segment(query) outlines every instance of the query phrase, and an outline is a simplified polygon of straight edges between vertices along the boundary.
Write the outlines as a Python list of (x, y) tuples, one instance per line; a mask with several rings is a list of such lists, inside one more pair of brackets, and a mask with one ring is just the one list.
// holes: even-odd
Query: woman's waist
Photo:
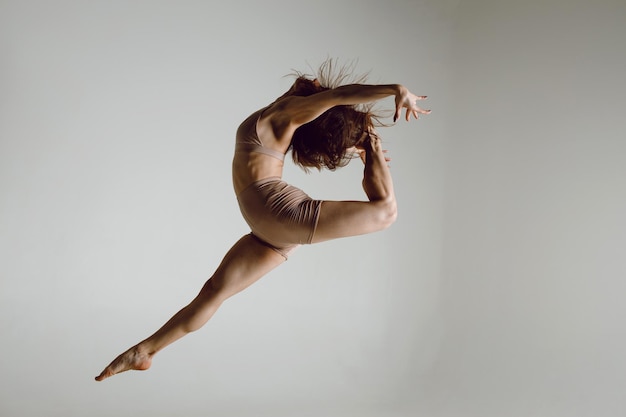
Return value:
[(254, 166), (251, 167), (247, 166), (241, 166), (233, 162), (232, 180), (236, 195), (238, 195), (252, 184), (269, 179), (278, 180), (282, 179), (282, 167)]
[(235, 185), (235, 192), (238, 199), (244, 195), (247, 195), (254, 190), (258, 191), (264, 189), (264, 188), (273, 184), (287, 184), (283, 181), (281, 176), (270, 176), (266, 177), (260, 178), (244, 183), (239, 186)]

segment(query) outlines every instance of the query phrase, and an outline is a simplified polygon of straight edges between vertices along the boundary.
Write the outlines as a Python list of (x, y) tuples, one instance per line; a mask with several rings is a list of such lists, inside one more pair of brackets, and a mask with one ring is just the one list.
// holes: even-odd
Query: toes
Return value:
[(101, 375), (96, 376), (95, 379), (97, 381), (101, 381), (113, 375), (113, 373), (111, 372), (109, 367), (105, 368), (100, 374)]

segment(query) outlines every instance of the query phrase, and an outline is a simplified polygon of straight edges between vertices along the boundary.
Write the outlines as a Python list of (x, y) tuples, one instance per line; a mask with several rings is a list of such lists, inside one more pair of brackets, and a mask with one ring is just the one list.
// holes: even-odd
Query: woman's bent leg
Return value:
[(385, 229), (396, 220), (397, 209), (392, 178), (387, 165), (386, 157), (379, 138), (375, 135), (370, 135), (370, 142), (365, 145), (365, 165), (363, 183), (363, 188), (370, 201), (323, 201), (320, 211), (320, 215), (312, 242), (316, 243), (332, 239), (369, 233)]
[(212, 317), (224, 300), (248, 287), (270, 271), (285, 261), (285, 258), (250, 235), (246, 235), (242, 238), (230, 249), (213, 275), (205, 284), (198, 295), (185, 307), (177, 313), (155, 333), (117, 357), (111, 364), (106, 367), (96, 379), (100, 381), (118, 373), (130, 370), (144, 370), (150, 367), (153, 356), (162, 349), (187, 334), (200, 328)]

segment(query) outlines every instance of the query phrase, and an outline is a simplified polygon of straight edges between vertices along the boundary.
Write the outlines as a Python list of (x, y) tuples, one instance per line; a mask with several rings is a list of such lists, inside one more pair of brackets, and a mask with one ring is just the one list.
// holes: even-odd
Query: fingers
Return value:
[(407, 122), (410, 121), (412, 115), (415, 119), (419, 119), (419, 114), (430, 114), (432, 110), (428, 109), (424, 109), (416, 105), (418, 101), (427, 99), (427, 96), (413, 96), (406, 101), (397, 103), (396, 108), (395, 114), (393, 119), (394, 123), (398, 120), (402, 112), (402, 108), (406, 108), (405, 118)]
[(421, 109), (417, 108), (418, 109), (407, 109), (406, 114), (406, 120), (407, 122), (410, 121), (410, 116), (412, 115), (416, 120), (419, 119), (419, 114), (428, 114), (431, 112), (429, 111), (425, 111)]
[[(387, 157), (388, 150), (384, 149), (382, 151), (384, 155), (384, 160), (385, 160), (387, 164), (391, 161), (391, 159), (388, 155)], [(388, 165), (387, 165), (388, 167), (390, 166)]]
[[(415, 105), (410, 107), (411, 112), (415, 118), (415, 119), (419, 119), (419, 114), (430, 114), (432, 110), (428, 109), (424, 109), (418, 106), (417, 105), (417, 101), (423, 100), (427, 99), (427, 96), (417, 96), (415, 100)], [(407, 122), (409, 119), (407, 114), (407, 116)]]
[(358, 154), (360, 158), (364, 165), (366, 162), (366, 153), (364, 149), (360, 149), (358, 152)]
[(401, 115), (402, 107), (403, 106), (399, 105), (396, 108), (396, 109), (393, 120), (394, 122), (395, 123)]

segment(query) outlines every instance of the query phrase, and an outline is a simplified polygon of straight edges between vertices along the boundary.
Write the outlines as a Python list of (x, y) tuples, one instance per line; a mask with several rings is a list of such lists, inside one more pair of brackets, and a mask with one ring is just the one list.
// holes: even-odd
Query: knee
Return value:
[(226, 299), (225, 293), (226, 288), (222, 279), (218, 276), (214, 276), (209, 279), (202, 288), (199, 295), (202, 299), (207, 300), (218, 300), (222, 301)]
[(243, 289), (241, 283), (246, 280), (243, 274), (236, 271), (225, 271), (220, 268), (204, 285), (200, 292), (199, 297), (207, 301), (220, 303), (220, 304)]
[(379, 201), (379, 212), (378, 219), (379, 227), (381, 230), (385, 229), (389, 227), (396, 221), (397, 217), (397, 204), (394, 198)]
[(387, 213), (387, 227), (391, 226), (397, 219), (397, 214), (398, 216), (397, 209), (397, 204), (394, 198), (392, 203), (391, 203)]

